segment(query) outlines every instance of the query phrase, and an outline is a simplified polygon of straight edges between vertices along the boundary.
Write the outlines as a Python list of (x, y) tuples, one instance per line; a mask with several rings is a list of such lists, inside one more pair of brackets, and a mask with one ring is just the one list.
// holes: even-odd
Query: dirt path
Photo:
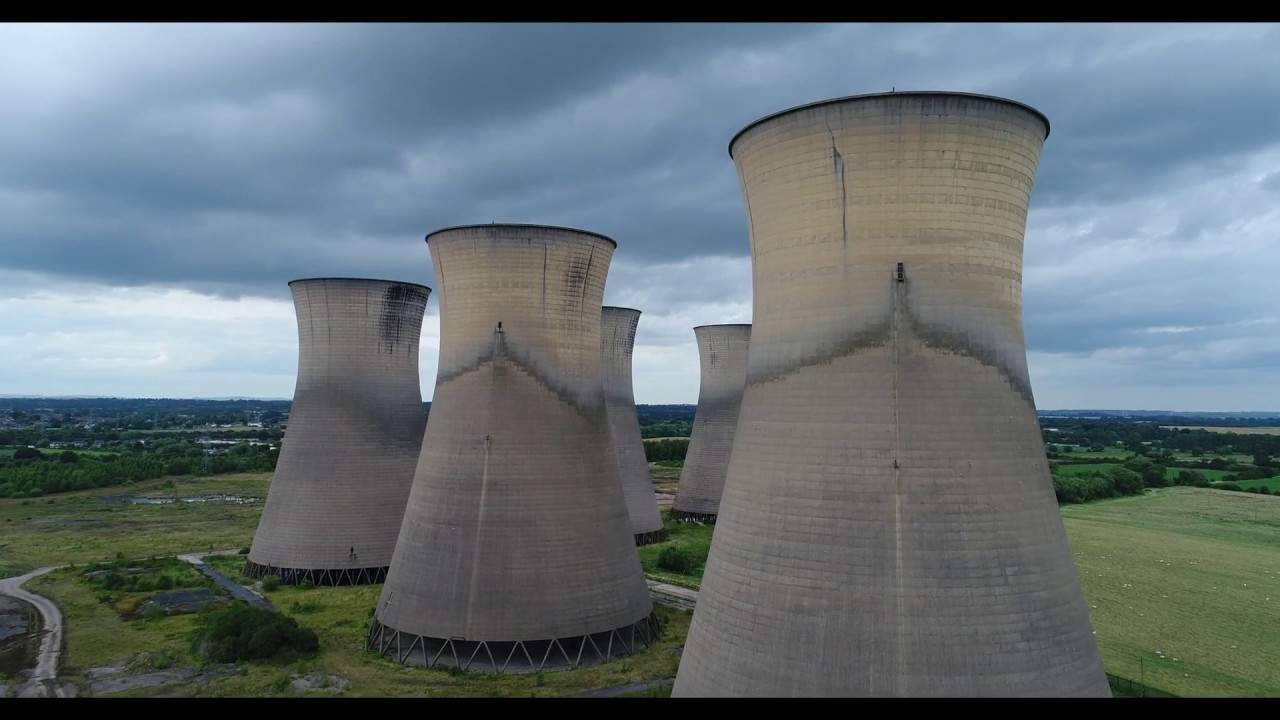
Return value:
[[(28, 681), (18, 687), (19, 696), (68, 697), (63, 688), (56, 686), (57, 671), (63, 644), (63, 617), (56, 605), (47, 598), (25, 590), (20, 586), (37, 577), (67, 565), (42, 567), (20, 576), (0, 579), (0, 593), (30, 603), (40, 613), (45, 634), (40, 647), (37, 665)], [(210, 555), (231, 555), (240, 552), (237, 548), (227, 550), (171, 555), (191, 564), (219, 584), (229, 589), (238, 597), (252, 603), (272, 609), (262, 598), (235, 583), (203, 562), (203, 558)], [(243, 594), (247, 594), (254, 599), (245, 598)]]
[(44, 696), (65, 697), (63, 691), (54, 684), (63, 641), (63, 621), (61, 612), (54, 603), (42, 596), (24, 590), (20, 587), (31, 579), (55, 570), (58, 566), (49, 566), (34, 570), (23, 575), (0, 580), (0, 593), (30, 603), (40, 613), (45, 634), (40, 647), (37, 664), (29, 680), (18, 687), (19, 696)]
[(239, 553), (238, 549), (177, 555), (177, 558), (192, 565), (199, 571), (218, 585), (226, 589), (235, 597), (255, 606), (270, 611), (274, 611), (274, 607), (262, 596), (235, 582), (221, 573), (214, 567), (203, 562), (203, 558), (210, 555), (234, 555)]

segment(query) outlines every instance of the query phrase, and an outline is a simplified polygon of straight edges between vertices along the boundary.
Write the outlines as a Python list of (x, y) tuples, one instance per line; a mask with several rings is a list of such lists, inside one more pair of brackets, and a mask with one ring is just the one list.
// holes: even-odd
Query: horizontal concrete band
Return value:
[(678, 510), (673, 507), (670, 514), (672, 518), (678, 522), (698, 522), (708, 524), (715, 524), (718, 514), (716, 513), (706, 513)]
[(637, 546), (643, 546), (661, 542), (665, 539), (667, 534), (665, 528), (654, 531), (639, 533), (634, 535)]
[(661, 638), (662, 628), (655, 609), (636, 622), (613, 630), (574, 637), (515, 641), (481, 641), (458, 638), (435, 638), (405, 633), (384, 625), (375, 618), (371, 623), (365, 648), (381, 657), (390, 656), (398, 662), (431, 668), (442, 667), (468, 671), (502, 673), (527, 673), (583, 667), (622, 658), (652, 646)]
[(376, 584), (385, 582), (388, 566), (343, 569), (288, 568), (260, 564), (247, 559), (243, 573), (254, 580), (274, 575), (282, 584), (295, 585), (308, 580), (319, 586), (338, 586)]

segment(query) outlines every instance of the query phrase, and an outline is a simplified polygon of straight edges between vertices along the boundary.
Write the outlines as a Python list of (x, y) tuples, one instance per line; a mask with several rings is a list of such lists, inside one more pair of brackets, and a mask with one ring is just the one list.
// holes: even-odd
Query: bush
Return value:
[(168, 614), (163, 607), (155, 603), (148, 605), (142, 616), (144, 620), (152, 621), (165, 618)]
[(301, 590), (305, 590), (314, 589), (317, 585), (309, 578), (307, 578), (298, 583), (297, 588)]
[(673, 545), (663, 549), (658, 556), (657, 565), (660, 569), (679, 574), (691, 574), (697, 569), (698, 559), (696, 555), (681, 546)]
[(300, 625), (291, 617), (248, 605), (238, 603), (222, 609), (203, 608), (197, 616), (198, 626), (192, 638), (192, 648), (197, 655), (215, 662), (230, 663), (249, 660), (292, 661), (299, 656), (315, 653), (318, 649), (318, 638), (315, 632)]
[(269, 592), (274, 591), (278, 589), (280, 585), (279, 579), (273, 575), (268, 575), (262, 579), (262, 590)]
[(238, 554), (243, 555), (248, 555), (250, 551), (250, 547), (247, 546), (240, 549)]

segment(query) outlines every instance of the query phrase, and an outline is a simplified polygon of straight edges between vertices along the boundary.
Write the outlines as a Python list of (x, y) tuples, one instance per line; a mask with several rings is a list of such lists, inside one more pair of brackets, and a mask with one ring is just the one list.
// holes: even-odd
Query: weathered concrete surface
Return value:
[(605, 400), (613, 446), (617, 458), (623, 491), (634, 536), (639, 546), (662, 540), (663, 524), (646, 457), (633, 392), (632, 359), (635, 337), (641, 311), (632, 309), (608, 306), (602, 309), (601, 326), (602, 371)]
[(698, 402), (686, 457), (672, 507), (672, 517), (679, 519), (694, 519), (713, 524), (716, 520), (735, 435), (746, 376), (747, 359), (751, 336), (751, 324), (727, 324), (694, 327), (700, 358), (700, 388)]
[(415, 637), (491, 642), (531, 641), (607, 632), (645, 621), (652, 611), (609, 436), (601, 375), (600, 323), (604, 286), (615, 242), (592, 233), (539, 226), (485, 225), (443, 230), (428, 236), (440, 301), (441, 347), (432, 410), (400, 534), (377, 608), (374, 631), (397, 635), (406, 654)]
[(1106, 696), (1110, 695), (1049, 475), (1027, 370), (1021, 312), (1022, 251), (1027, 209), (1047, 122), (1036, 112), (1005, 100), (953, 94), (896, 93), (818, 104), (772, 117), (743, 131), (732, 145), (751, 225), (754, 311), (746, 388), (718, 522), (673, 696)]
[(41, 616), (43, 637), (40, 648), (37, 664), (28, 680), (16, 689), (18, 696), (49, 696), (64, 697), (65, 693), (54, 685), (63, 642), (63, 618), (57, 606), (47, 598), (23, 589), (22, 584), (54, 570), (59, 566), (50, 566), (37, 569), (20, 576), (0, 579), (0, 594), (20, 599), (34, 606)]
[(359, 575), (356, 582), (378, 581), (390, 561), (411, 484), (426, 422), (419, 379), (419, 345), (421, 328), (430, 289), (417, 284), (377, 280), (329, 278), (291, 281), (299, 334), (299, 362), (296, 389), (280, 456), (248, 560), (289, 583), (302, 580), (282, 570), (327, 571), (310, 574), (316, 584), (349, 583), (351, 574)]

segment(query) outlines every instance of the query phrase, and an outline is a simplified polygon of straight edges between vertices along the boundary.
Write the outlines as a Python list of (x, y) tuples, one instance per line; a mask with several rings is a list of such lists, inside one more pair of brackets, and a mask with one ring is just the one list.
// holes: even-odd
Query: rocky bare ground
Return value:
[[(142, 672), (131, 672), (125, 667), (99, 667), (88, 670), (87, 675), (93, 682), (89, 689), (93, 695), (106, 695), (131, 690), (177, 684), (204, 686), (217, 677), (240, 675), (240, 669), (234, 664), (218, 665), (203, 669), (193, 668), (175, 668), (153, 669)], [(146, 665), (145, 661), (134, 665)]]

